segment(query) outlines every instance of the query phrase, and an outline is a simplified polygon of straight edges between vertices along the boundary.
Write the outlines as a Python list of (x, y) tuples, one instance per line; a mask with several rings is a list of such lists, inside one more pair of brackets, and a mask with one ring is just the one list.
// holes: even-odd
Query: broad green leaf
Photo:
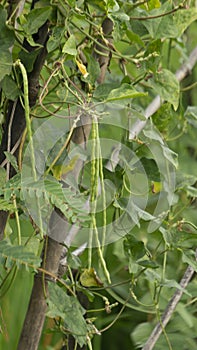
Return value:
[(89, 72), (88, 78), (88, 82), (90, 82), (90, 84), (94, 85), (96, 81), (99, 76), (100, 72), (100, 69), (98, 61), (96, 61), (94, 57), (89, 55), (88, 55), (87, 59), (88, 63), (88, 74)]
[(195, 255), (195, 252), (193, 251), (189, 251), (191, 252), (182, 252), (182, 260), (185, 264), (186, 263), (191, 266), (194, 270), (195, 271), (197, 272), (197, 263)]
[(135, 43), (143, 47), (145, 46), (144, 42), (143, 41), (139, 35), (130, 30), (127, 30), (126, 33), (127, 37), (128, 37), (132, 44)]
[[(172, 14), (167, 16), (163, 16), (145, 21), (143, 21), (143, 25), (146, 27), (153, 39), (164, 38), (175, 38), (180, 37), (183, 33), (189, 26), (191, 23), (197, 19), (197, 8), (191, 8), (189, 9), (181, 9)], [(163, 13), (167, 12), (170, 8), (167, 2), (158, 10), (154, 10), (146, 14), (148, 15), (156, 16)]]
[(28, 35), (31, 35), (37, 33), (38, 29), (48, 20), (51, 13), (51, 7), (44, 7), (42, 8), (37, 8), (32, 10), (27, 14), (26, 19), (26, 23), (23, 24), (23, 28)]
[(146, 250), (142, 241), (137, 240), (134, 236), (135, 235), (130, 235), (128, 234), (124, 240), (124, 242), (123, 240), (125, 254), (128, 256), (132, 256), (133, 258), (133, 259), (137, 260), (141, 258), (146, 254)]
[(1, 83), (1, 86), (4, 93), (6, 97), (10, 100), (16, 100), (16, 99), (20, 94), (20, 90), (17, 85), (15, 81), (8, 75), (6, 75), (3, 79)]
[(120, 100), (134, 98), (143, 96), (147, 96), (147, 93), (140, 92), (134, 89), (131, 85), (127, 84), (122, 84), (120, 87), (112, 90), (107, 97), (106, 102)]
[(76, 43), (75, 36), (73, 35), (71, 35), (66, 42), (63, 47), (62, 52), (65, 53), (69, 54), (70, 55), (76, 56), (77, 54)]
[(197, 8), (195, 7), (187, 9), (181, 9), (174, 13), (173, 18), (174, 22), (174, 26), (176, 29), (176, 35), (174, 35), (174, 37), (178, 37), (182, 35), (184, 31), (188, 28), (190, 24), (196, 20), (197, 20)]
[(3, 48), (9, 48), (13, 45), (14, 41), (14, 34), (13, 30), (9, 29), (6, 24), (7, 16), (7, 12), (0, 4), (0, 41), (1, 53)]
[(133, 332), (131, 333), (131, 337), (137, 347), (142, 348), (149, 337), (152, 331), (153, 327), (150, 322), (142, 322), (136, 327), (135, 328)]
[(62, 39), (65, 31), (66, 29), (65, 27), (61, 27), (57, 26), (55, 27), (54, 27), (47, 43), (47, 50), (48, 52), (52, 52), (54, 50), (59, 46)]
[[(143, 24), (148, 31), (152, 38), (156, 39), (160, 38), (160, 34), (159, 36), (158, 33), (161, 33), (161, 38), (165, 37), (165, 35), (160, 31), (166, 28), (173, 26), (173, 19), (172, 15), (164, 16), (160, 16), (162, 14), (172, 9), (168, 2), (165, 2), (160, 8), (156, 8), (150, 11), (141, 11), (141, 16), (146, 17), (154, 16), (158, 16), (157, 18), (154, 18), (143, 21)], [(173, 34), (173, 30), (171, 34), (172, 35)]]
[(151, 159), (143, 157), (143, 158), (140, 159), (140, 161), (142, 164), (145, 170), (146, 174), (151, 181), (160, 181), (160, 174), (156, 161), (153, 159)]
[(85, 311), (80, 304), (77, 298), (72, 296), (68, 296), (67, 291), (64, 290), (57, 285), (53, 283), (49, 283), (48, 289), (49, 287), (48, 309), (47, 316), (52, 318), (61, 317), (64, 322), (64, 326), (69, 330), (76, 340), (81, 348), (86, 342), (87, 326), (85, 320), (83, 316)]
[(108, 84), (110, 83), (106, 83), (98, 85), (94, 92), (93, 97), (97, 100), (106, 100), (106, 99), (109, 94), (113, 89), (118, 88), (119, 84), (118, 83), (114, 83)]
[(3, 79), (6, 74), (9, 75), (11, 71), (12, 65), (12, 55), (10, 50), (14, 42), (14, 32), (11, 30), (6, 26), (7, 12), (0, 4), (0, 81)]
[(151, 85), (155, 91), (161, 98), (163, 100), (169, 102), (173, 105), (174, 109), (177, 110), (179, 103), (179, 98), (180, 88), (179, 83), (175, 75), (170, 71), (166, 69), (162, 69), (162, 70), (156, 73), (154, 80), (150, 80)]
[(4, 49), (2, 46), (1, 50), (0, 59), (0, 81), (6, 76), (4, 75), (9, 75), (11, 71), (12, 67), (12, 56), (8, 49)]
[(176, 310), (180, 315), (185, 323), (187, 324), (189, 328), (192, 328), (194, 326), (194, 322), (193, 318), (191, 314), (187, 309), (183, 303), (179, 302), (176, 308)]
[(166, 279), (159, 285), (161, 285), (168, 288), (175, 288), (179, 290), (180, 290), (186, 294), (191, 297), (191, 294), (185, 289), (181, 287), (179, 283), (178, 283), (174, 280), (170, 280)]
[(19, 59), (23, 62), (25, 66), (27, 71), (30, 72), (33, 70), (34, 63), (39, 53), (39, 49), (36, 49), (30, 52), (24, 51), (26, 50), (21, 50), (21, 52), (19, 54)]

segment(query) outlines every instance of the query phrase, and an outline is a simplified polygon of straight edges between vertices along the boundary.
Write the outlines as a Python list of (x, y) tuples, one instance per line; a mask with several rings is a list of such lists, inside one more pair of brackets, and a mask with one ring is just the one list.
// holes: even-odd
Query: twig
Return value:
[[(146, 120), (141, 121), (143, 120), (138, 119), (132, 127), (129, 132), (129, 139), (131, 140), (136, 138), (146, 125), (147, 121), (160, 107), (162, 103), (161, 99), (159, 95), (157, 95), (145, 110), (145, 116)], [(178, 81), (180, 81), (184, 79), (190, 73), (197, 61), (197, 47), (195, 47), (193, 51), (191, 53), (187, 61), (179, 68), (175, 74)]]
[(130, 16), (130, 20), (139, 20), (143, 21), (146, 20), (155, 19), (166, 16), (172, 14), (180, 9), (183, 9), (183, 5), (181, 3), (180, 5), (171, 10), (164, 13), (163, 13), (156, 15), (141, 17), (136, 17)]
[[(15, 111), (17, 102), (16, 100), (13, 105), (11, 114), (9, 123), (8, 128), (8, 136), (7, 147), (7, 151), (10, 152), (11, 146), (11, 133), (12, 127), (14, 116)], [(8, 162), (7, 165), (7, 174), (6, 178), (8, 182), (9, 179), (10, 171), (10, 162)]]
[(180, 287), (182, 287), (182, 289), (177, 289), (167, 306), (167, 307), (161, 319), (161, 323), (159, 322), (155, 327), (147, 341), (142, 350), (152, 350), (155, 344), (159, 338), (162, 332), (164, 327), (166, 326), (170, 319), (178, 303), (181, 298), (183, 293), (183, 289), (185, 289), (189, 283), (194, 273), (194, 269), (190, 266), (188, 266), (180, 282)]

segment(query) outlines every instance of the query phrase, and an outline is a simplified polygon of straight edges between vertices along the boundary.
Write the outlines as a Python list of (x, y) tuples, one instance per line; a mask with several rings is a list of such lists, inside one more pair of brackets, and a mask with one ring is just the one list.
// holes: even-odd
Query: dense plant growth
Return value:
[(197, 49), (195, 45), (197, 10), (195, 1), (125, 1), (117, 0), (94, 1), (82, 0), (54, 1), (0, 1), (0, 92), (1, 143), (0, 150), (0, 256), (1, 298), (0, 319), (1, 325), (0, 344), (3, 349), (95, 349), (141, 349), (145, 350), (182, 349), (189, 350), (196, 349), (196, 271), (197, 222), (196, 215), (197, 152), (196, 131), (197, 126), (196, 73)]

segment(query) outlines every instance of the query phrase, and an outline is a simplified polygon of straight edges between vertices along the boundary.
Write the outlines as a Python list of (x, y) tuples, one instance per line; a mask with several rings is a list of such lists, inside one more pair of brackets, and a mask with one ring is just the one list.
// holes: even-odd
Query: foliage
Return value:
[[(5, 232), (5, 237), (0, 243), (1, 269), (1, 295), (3, 303), (0, 311), (1, 327), (0, 345), (4, 349), (16, 349), (25, 313), (25, 306), (19, 314), (17, 307), (20, 295), (13, 290), (28, 288), (28, 293), (24, 293), (24, 306), (28, 303), (32, 281), (32, 272), (40, 271), (40, 255), (43, 245), (43, 239), (49, 232), (50, 217), (56, 208), (65, 219), (68, 236), (64, 244), (66, 251), (66, 271), (56, 282), (49, 282), (49, 288), (47, 317), (53, 319), (53, 327), (46, 321), (39, 349), (62, 348), (71, 334), (79, 346), (87, 345), (90, 350), (127, 348), (134, 349), (143, 347), (156, 323), (160, 319), (171, 297), (177, 289), (183, 291), (183, 296), (166, 329), (155, 346), (155, 350), (183, 348), (195, 349), (197, 323), (195, 318), (196, 280), (192, 280), (186, 289), (182, 289), (178, 283), (189, 264), (197, 272), (196, 253), (197, 240), (196, 201), (197, 194), (196, 137), (197, 118), (196, 97), (196, 67), (181, 84), (175, 73), (182, 63), (187, 61), (194, 44), (191, 39), (196, 30), (197, 9), (194, 1), (177, 2), (153, 0), (140, 2), (115, 0), (95, 1), (36, 1), (34, 9), (28, 1), (18, 13), (17, 8), (9, 15), (9, 2), (4, 1), (0, 8), (0, 39), (1, 55), (0, 59), (1, 117), (2, 125), (7, 112), (9, 101), (21, 101), (26, 113), (27, 130), (22, 137), (17, 160), (12, 149), (8, 147), (1, 169), (0, 198), (0, 209), (10, 213)], [(28, 89), (23, 72), (29, 78), (42, 46), (36, 40), (37, 31), (47, 22), (49, 26), (46, 60), (39, 77), (40, 90), (37, 102), (29, 112), (27, 104)], [(84, 127), (92, 120), (91, 133), (83, 148), (75, 140), (74, 133), (85, 115)], [(161, 101), (160, 106), (146, 123), (147, 108), (158, 94)], [(99, 80), (103, 67), (99, 60), (110, 56), (104, 82)], [(137, 122), (146, 124), (140, 134), (132, 137), (132, 131)], [(110, 19), (114, 28), (106, 34), (102, 25), (104, 18)], [(89, 302), (88, 310), (81, 306), (77, 295), (83, 295)], [(8, 179), (10, 166), (15, 169), (16, 175)], [(75, 168), (81, 161), (82, 167), (76, 176)], [(72, 232), (73, 226), (79, 232), (73, 237)], [(13, 309), (9, 316), (7, 311), (12, 304)], [(13, 328), (12, 319), (17, 320)]]

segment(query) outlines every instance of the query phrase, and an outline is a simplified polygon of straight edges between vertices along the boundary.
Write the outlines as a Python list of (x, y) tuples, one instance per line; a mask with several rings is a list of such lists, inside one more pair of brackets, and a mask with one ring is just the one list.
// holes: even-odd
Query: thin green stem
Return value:
[(81, 115), (78, 115), (74, 121), (67, 138), (65, 141), (65, 142), (55, 158), (54, 159), (53, 161), (48, 168), (45, 173), (45, 176), (50, 172), (62, 154), (63, 152), (68, 146), (71, 140), (74, 130), (77, 126), (77, 124), (80, 119)]
[(182, 8), (183, 8), (182, 4), (180, 4), (180, 5), (171, 10), (161, 14), (150, 16), (140, 17), (136, 17), (130, 16), (130, 20), (142, 20), (140, 21), (155, 19), (166, 16), (172, 14)]
[(27, 73), (25, 68), (23, 64), (22, 64), (19, 59), (17, 62), (16, 60), (16, 65), (18, 65), (21, 71), (23, 79), (24, 95), (24, 99), (25, 117), (26, 121), (27, 135), (30, 147), (30, 154), (31, 158), (32, 170), (34, 181), (38, 180), (37, 179), (36, 169), (35, 164), (35, 157), (34, 152), (33, 139), (31, 126), (30, 111), (29, 102), (28, 83)]
[(18, 245), (21, 245), (22, 241), (21, 240), (21, 230), (19, 217), (18, 212), (16, 200), (16, 196), (14, 194), (12, 198), (15, 210), (15, 214), (17, 229), (18, 241)]

